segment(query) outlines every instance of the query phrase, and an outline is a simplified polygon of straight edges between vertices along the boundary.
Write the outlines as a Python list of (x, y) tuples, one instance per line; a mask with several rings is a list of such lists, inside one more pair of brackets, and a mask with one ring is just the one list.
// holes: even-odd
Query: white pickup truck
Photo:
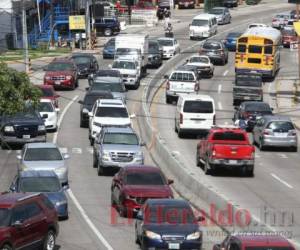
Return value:
[(172, 103), (174, 99), (175, 100), (177, 101), (179, 95), (182, 94), (198, 94), (199, 88), (199, 80), (194, 72), (192, 71), (174, 70), (170, 75), (170, 76), (166, 75), (165, 78), (167, 79), (166, 90), (166, 103)]

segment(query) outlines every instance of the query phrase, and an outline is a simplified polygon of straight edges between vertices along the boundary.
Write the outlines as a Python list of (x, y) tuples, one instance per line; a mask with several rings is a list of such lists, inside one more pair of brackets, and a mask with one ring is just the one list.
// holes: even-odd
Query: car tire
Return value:
[(97, 168), (97, 172), (98, 176), (104, 176), (105, 174), (105, 169), (99, 164), (101, 163), (98, 163)]
[(137, 230), (135, 227), (135, 243), (139, 245), (140, 245), (140, 240), (137, 234)]
[(167, 96), (166, 97), (166, 102), (167, 104), (171, 104), (172, 102), (171, 97)]
[(194, 40), (194, 37), (190, 36), (190, 40)]
[(298, 147), (297, 146), (293, 146), (292, 148), (291, 146), (291, 151), (294, 152), (298, 152)]
[(212, 169), (209, 168), (209, 164), (208, 160), (206, 160), (204, 166), (204, 171), (205, 175), (212, 175), (212, 171), (213, 173)]
[(13, 249), (10, 245), (6, 244), (4, 245), (0, 248), (0, 250), (13, 250)]
[(261, 139), (260, 138), (259, 145), (258, 144), (260, 151), (264, 151), (265, 150), (265, 146), (263, 144), (263, 140)]
[(177, 134), (178, 134), (178, 138), (183, 138), (184, 136), (183, 132), (179, 131), (181, 130), (179, 128)]
[[(112, 192), (111, 194), (111, 208), (113, 208), (117, 209), (117, 205), (113, 198)], [(113, 190), (112, 191), (113, 193)]]
[(43, 248), (41, 249), (46, 250), (54, 250), (56, 245), (56, 235), (54, 231), (53, 230), (49, 230), (43, 243)]
[(200, 160), (199, 154), (198, 150), (200, 149), (197, 149), (196, 154), (196, 165), (199, 167), (203, 167), (203, 165), (201, 161)]
[(139, 88), (140, 84), (140, 80), (138, 80), (133, 87), (134, 90), (137, 90)]
[(113, 33), (111, 29), (110, 28), (106, 28), (104, 31), (104, 36), (109, 37), (107, 36), (112, 36)]
[(98, 161), (96, 156), (95, 155), (94, 153), (93, 155), (93, 168), (97, 168), (98, 164)]
[(80, 120), (80, 127), (83, 128), (85, 127), (85, 125), (83, 121), (84, 120)]
[(251, 168), (246, 170), (246, 176), (249, 177), (253, 177), (254, 175), (254, 167), (252, 166)]
[(178, 129), (176, 125), (176, 120), (175, 118), (174, 125), (174, 129), (175, 133), (178, 133)]
[(93, 146), (94, 144), (94, 139), (92, 138), (88, 139), (90, 140), (90, 146)]

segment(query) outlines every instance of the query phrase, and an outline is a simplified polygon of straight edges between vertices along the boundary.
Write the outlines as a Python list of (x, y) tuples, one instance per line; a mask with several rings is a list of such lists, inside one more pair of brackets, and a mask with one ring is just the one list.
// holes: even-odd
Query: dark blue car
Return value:
[(205, 218), (196, 218), (191, 207), (188, 202), (184, 200), (168, 199), (148, 199), (137, 215), (135, 227), (136, 233), (136, 242), (141, 245), (141, 249), (202, 249), (202, 232), (199, 228), (199, 222)]
[(224, 43), (226, 47), (229, 51), (235, 51), (236, 49), (236, 45), (237, 39), (243, 34), (239, 32), (231, 32), (229, 33), (228, 34), (226, 38), (225, 37)]
[(60, 219), (68, 219), (68, 201), (65, 192), (67, 186), (62, 187), (59, 180), (58, 176), (56, 175), (54, 171), (44, 170), (29, 170), (23, 171), (18, 173), (10, 187), (10, 191), (15, 192), (33, 192), (42, 193), (47, 196), (52, 203), (55, 208)]
[(103, 53), (103, 59), (105, 59), (112, 58), (113, 60), (115, 53), (115, 38), (111, 38), (104, 46)]

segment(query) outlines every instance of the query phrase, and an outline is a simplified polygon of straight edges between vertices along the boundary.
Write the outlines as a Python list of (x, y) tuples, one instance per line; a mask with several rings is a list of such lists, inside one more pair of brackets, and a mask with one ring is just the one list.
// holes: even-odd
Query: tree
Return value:
[(25, 72), (19, 72), (15, 70), (10, 68), (4, 63), (0, 61), (0, 114), (12, 115), (18, 112), (22, 112), (26, 107), (26, 103), (30, 100), (34, 108), (37, 106), (42, 93), (40, 89), (31, 84), (29, 78)]

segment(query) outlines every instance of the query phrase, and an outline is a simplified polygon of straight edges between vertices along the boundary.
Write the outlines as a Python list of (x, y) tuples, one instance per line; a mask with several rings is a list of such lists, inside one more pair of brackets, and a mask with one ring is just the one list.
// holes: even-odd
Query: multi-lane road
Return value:
[[(79, 106), (78, 101), (82, 99), (85, 93), (85, 88), (88, 84), (86, 80), (80, 80), (79, 88), (74, 91), (60, 91), (60, 127), (57, 133), (48, 135), (48, 140), (56, 142), (63, 151), (67, 151), (72, 155), (68, 161), (69, 167), (70, 190), (68, 192), (70, 211), (70, 219), (59, 224), (61, 228), (58, 243), (61, 249), (75, 250), (80, 249), (120, 249), (129, 250), (138, 248), (134, 241), (134, 222), (122, 219), (110, 208), (110, 191), (111, 177), (98, 177), (92, 165), (92, 149), (89, 145), (87, 129), (79, 128)], [(299, 177), (298, 164), (299, 157), (297, 153), (273, 151), (262, 152), (256, 151), (255, 178), (243, 178), (228, 173), (217, 177), (205, 176), (200, 168), (197, 168), (194, 159), (197, 139), (193, 138), (185, 139), (179, 139), (174, 131), (174, 105), (166, 105), (164, 95), (163, 75), (172, 69), (171, 63), (166, 61), (158, 75), (155, 70), (148, 70), (148, 75), (141, 83), (141, 87), (137, 90), (129, 90), (128, 95), (128, 106), (130, 113), (134, 113), (139, 117), (139, 109), (144, 88), (151, 81), (157, 81), (158, 90), (151, 108), (152, 120), (160, 134), (172, 151), (177, 151), (181, 159), (189, 169), (199, 180), (213, 186), (224, 194), (229, 200), (246, 208), (258, 217), (259, 210), (265, 206), (269, 208), (280, 208), (284, 211), (292, 212), (294, 216), (293, 226), (289, 228), (293, 231), (293, 238), (300, 240), (299, 218), (300, 212), (299, 186), (298, 181)], [(233, 115), (232, 96), (232, 82), (234, 74), (234, 63), (233, 56), (231, 52), (228, 65), (224, 66), (217, 66), (215, 70), (215, 76), (208, 80), (201, 80), (201, 92), (211, 95), (215, 99), (217, 110), (217, 124), (231, 123)], [(285, 10), (292, 9), (289, 5), (277, 0), (264, 2), (257, 6), (240, 8), (232, 10), (232, 24), (219, 26), (217, 38), (222, 38), (230, 31), (243, 31), (250, 22), (264, 22), (269, 23), (273, 14)], [(198, 50), (197, 41), (189, 41), (188, 36), (188, 24), (200, 10), (178, 10), (172, 18), (181, 21), (173, 24), (175, 36), (181, 45), (181, 51), (187, 50), (187, 52), (179, 54), (175, 60), (179, 62)], [(17, 170), (16, 152), (12, 151), (0, 151), (0, 190), (7, 190)], [(283, 49), (281, 54), (282, 62), (282, 67), (279, 74), (284, 77), (296, 68), (293, 55), (289, 50)], [(276, 101), (267, 93), (275, 88), (275, 82), (265, 83), (265, 101), (270, 102), (272, 107), (276, 108)], [(207, 233), (204, 237), (204, 249), (211, 249), (213, 242), (218, 238)], [(162, 26), (147, 28), (151, 36), (155, 37), (163, 35)], [(111, 61), (104, 61), (98, 56), (100, 68), (105, 68)], [(154, 164), (145, 147), (146, 164)], [(211, 227), (204, 230), (222, 232), (217, 227)], [(133, 123), (134, 128), (138, 131), (137, 118)], [(32, 78), (36, 83), (41, 80)], [(41, 74), (35, 74), (39, 79)]]

